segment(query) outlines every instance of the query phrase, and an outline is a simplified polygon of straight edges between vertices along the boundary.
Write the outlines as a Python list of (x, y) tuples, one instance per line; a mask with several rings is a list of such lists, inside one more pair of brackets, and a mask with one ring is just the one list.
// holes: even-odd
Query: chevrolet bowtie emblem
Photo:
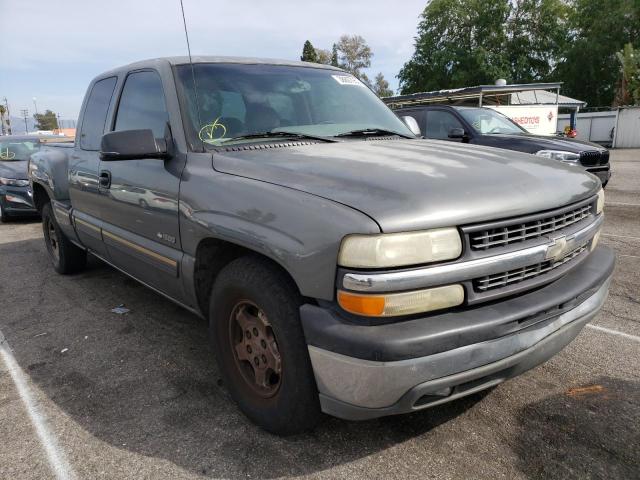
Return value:
[(562, 259), (566, 254), (567, 243), (567, 239), (565, 235), (554, 238), (551, 242), (547, 247), (545, 258), (547, 260), (551, 260), (555, 262)]

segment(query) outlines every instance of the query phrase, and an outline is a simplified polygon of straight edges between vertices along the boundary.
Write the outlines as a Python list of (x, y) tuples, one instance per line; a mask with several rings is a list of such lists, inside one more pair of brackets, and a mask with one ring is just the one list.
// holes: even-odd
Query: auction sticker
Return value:
[(332, 76), (336, 81), (342, 85), (364, 86), (364, 84), (354, 77), (349, 75), (332, 75)]

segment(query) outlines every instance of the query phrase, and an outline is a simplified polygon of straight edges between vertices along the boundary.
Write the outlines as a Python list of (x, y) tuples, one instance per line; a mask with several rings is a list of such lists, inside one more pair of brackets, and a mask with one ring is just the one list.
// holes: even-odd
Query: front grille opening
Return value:
[(495, 289), (501, 288), (540, 276), (564, 265), (571, 261), (582, 253), (587, 250), (588, 246), (584, 245), (570, 252), (560, 260), (556, 261), (550, 260), (532, 265), (475, 279), (473, 281), (474, 290), (480, 292), (484, 292)]
[(521, 223), (516, 223), (495, 228), (482, 230), (470, 233), (470, 244), (472, 249), (477, 250), (487, 250), (493, 248), (501, 247), (541, 237), (568, 227), (585, 219), (592, 215), (592, 205), (588, 204), (560, 214), (542, 218), (533, 221)]

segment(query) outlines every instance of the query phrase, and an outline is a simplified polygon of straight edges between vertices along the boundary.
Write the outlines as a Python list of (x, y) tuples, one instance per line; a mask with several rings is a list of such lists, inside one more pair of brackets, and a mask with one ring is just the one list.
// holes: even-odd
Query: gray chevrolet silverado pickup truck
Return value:
[(567, 345), (596, 314), (606, 298), (614, 264), (613, 251), (597, 244), (603, 221), (603, 193), (597, 177), (553, 160), (505, 150), (420, 139), (360, 81), (337, 68), (309, 63), (216, 57), (151, 59), (106, 72), (91, 82), (82, 107), (75, 145), (46, 147), (32, 157), (29, 170), (36, 205), (41, 212), (46, 245), (56, 271), (67, 274), (83, 268), (88, 252), (207, 320), (220, 372), (228, 389), (244, 414), (269, 431), (286, 434), (312, 428), (323, 412), (346, 419), (365, 419), (425, 409), (496, 385), (547, 360)]

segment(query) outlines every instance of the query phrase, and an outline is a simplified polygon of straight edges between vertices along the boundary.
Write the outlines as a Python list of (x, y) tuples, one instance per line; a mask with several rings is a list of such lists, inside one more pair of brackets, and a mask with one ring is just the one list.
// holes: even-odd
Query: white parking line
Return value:
[(19, 395), (29, 416), (38, 437), (46, 453), (51, 468), (53, 472), (58, 480), (71, 480), (76, 478), (76, 475), (68, 462), (63, 452), (58, 445), (55, 437), (48, 429), (45, 418), (39, 410), (37, 402), (34, 398), (27, 383), (25, 375), (12, 354), (1, 331), (0, 334), (0, 356), (4, 362), (15, 385)]
[(622, 332), (604, 327), (596, 325), (588, 324), (587, 327), (604, 332), (609, 334), (623, 337), (631, 340), (640, 343), (640, 337)]

